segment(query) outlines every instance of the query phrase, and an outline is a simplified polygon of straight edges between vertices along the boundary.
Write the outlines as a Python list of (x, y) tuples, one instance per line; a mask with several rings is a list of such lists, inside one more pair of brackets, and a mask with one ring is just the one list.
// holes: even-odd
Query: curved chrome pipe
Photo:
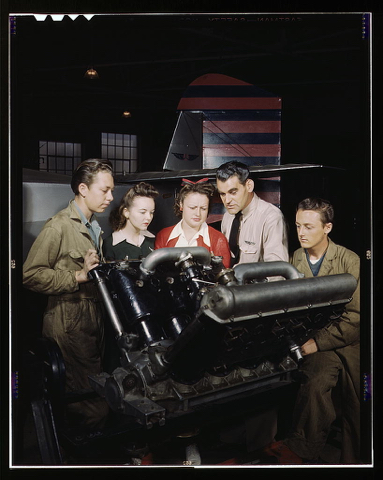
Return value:
[(297, 279), (303, 276), (294, 266), (287, 262), (279, 261), (273, 261), (271, 262), (262, 262), (238, 264), (234, 267), (234, 274), (239, 284), (242, 285), (248, 281), (256, 279), (260, 280), (266, 278), (266, 277), (281, 276), (287, 279)]
[(153, 274), (158, 266), (163, 263), (170, 261), (177, 262), (181, 260), (189, 254), (197, 261), (205, 266), (210, 265), (211, 259), (211, 254), (205, 247), (165, 247), (151, 252), (141, 263), (140, 268), (141, 272), (145, 277)]

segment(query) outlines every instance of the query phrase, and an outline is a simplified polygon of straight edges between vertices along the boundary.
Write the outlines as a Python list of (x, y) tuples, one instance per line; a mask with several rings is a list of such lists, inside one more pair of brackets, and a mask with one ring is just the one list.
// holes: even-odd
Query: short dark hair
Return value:
[(93, 182), (95, 177), (100, 171), (110, 173), (113, 177), (113, 170), (111, 162), (107, 160), (92, 158), (81, 162), (72, 174), (71, 187), (75, 195), (79, 195), (79, 190), (78, 188), (81, 183), (84, 183), (89, 188)]
[(179, 193), (176, 198), (174, 206), (174, 212), (176, 216), (182, 216), (181, 205), (184, 201), (187, 195), (194, 193), (198, 193), (202, 195), (206, 195), (209, 200), (209, 207), (208, 211), (210, 212), (211, 206), (211, 199), (215, 192), (215, 187), (211, 183), (205, 182), (204, 183), (186, 184), (182, 187)]
[(298, 203), (297, 210), (312, 210), (317, 212), (320, 214), (321, 220), (324, 225), (328, 223), (334, 223), (334, 210), (332, 204), (327, 200), (321, 198), (315, 197), (309, 197)]
[(230, 177), (234, 176), (238, 177), (240, 183), (244, 185), (249, 177), (249, 169), (247, 165), (243, 163), (236, 161), (232, 161), (221, 165), (216, 172), (216, 179), (223, 182), (227, 181)]
[(119, 205), (112, 210), (109, 217), (109, 222), (114, 232), (122, 229), (126, 224), (127, 218), (123, 215), (123, 211), (126, 207), (128, 209), (132, 206), (133, 202), (136, 197), (146, 197), (153, 198), (157, 197), (159, 193), (153, 186), (145, 182), (141, 182), (128, 189), (122, 198)]

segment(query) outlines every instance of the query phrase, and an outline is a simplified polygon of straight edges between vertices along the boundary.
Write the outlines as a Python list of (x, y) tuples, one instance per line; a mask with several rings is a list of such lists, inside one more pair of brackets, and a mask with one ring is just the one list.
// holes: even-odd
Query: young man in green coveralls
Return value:
[(327, 201), (316, 198), (308, 198), (299, 203), (296, 214), (296, 225), (298, 237), (301, 247), (293, 253), (292, 264), (306, 277), (320, 276), (347, 273), (354, 276), (359, 283), (341, 318), (321, 330), (301, 347), (304, 360), (300, 369), (303, 375), (303, 379), (299, 389), (293, 416), (292, 433), (287, 439), (273, 444), (266, 448), (266, 454), (276, 456), (279, 464), (293, 464), (318, 462), (332, 424), (336, 417), (336, 413), (332, 397), (332, 391), (340, 379), (341, 397), (341, 426), (342, 440), (340, 464), (356, 464), (360, 461), (360, 346), (359, 337), (360, 299), (359, 277), (360, 271), (360, 259), (355, 253), (342, 246), (335, 244), (328, 236), (332, 229), (334, 214), (332, 205)]

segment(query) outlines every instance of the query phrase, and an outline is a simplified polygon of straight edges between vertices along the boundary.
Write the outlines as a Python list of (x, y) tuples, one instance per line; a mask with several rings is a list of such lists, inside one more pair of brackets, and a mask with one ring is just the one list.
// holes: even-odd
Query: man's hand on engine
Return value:
[(309, 339), (308, 341), (304, 343), (301, 347), (301, 352), (303, 356), (314, 353), (318, 351), (318, 348), (316, 343), (314, 339)]
[(78, 271), (75, 272), (77, 283), (84, 283), (88, 281), (89, 281), (88, 274), (88, 272), (94, 268), (99, 265), (99, 258), (97, 254), (97, 251), (93, 249), (89, 249), (86, 254), (84, 258), (84, 266), (82, 270)]

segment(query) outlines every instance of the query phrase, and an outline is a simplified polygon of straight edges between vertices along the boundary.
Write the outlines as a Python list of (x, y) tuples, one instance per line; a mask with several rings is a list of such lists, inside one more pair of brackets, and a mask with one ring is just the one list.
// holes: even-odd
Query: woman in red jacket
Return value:
[(211, 200), (215, 190), (214, 186), (203, 179), (195, 183), (189, 180), (183, 179), (183, 185), (176, 199), (174, 210), (176, 215), (181, 217), (181, 221), (174, 226), (167, 227), (158, 232), (155, 241), (155, 249), (167, 247), (202, 246), (209, 250), (214, 256), (223, 256), (223, 264), (227, 269), (230, 265), (230, 252), (228, 243), (226, 238), (222, 233), (207, 225), (206, 221), (210, 208)]

